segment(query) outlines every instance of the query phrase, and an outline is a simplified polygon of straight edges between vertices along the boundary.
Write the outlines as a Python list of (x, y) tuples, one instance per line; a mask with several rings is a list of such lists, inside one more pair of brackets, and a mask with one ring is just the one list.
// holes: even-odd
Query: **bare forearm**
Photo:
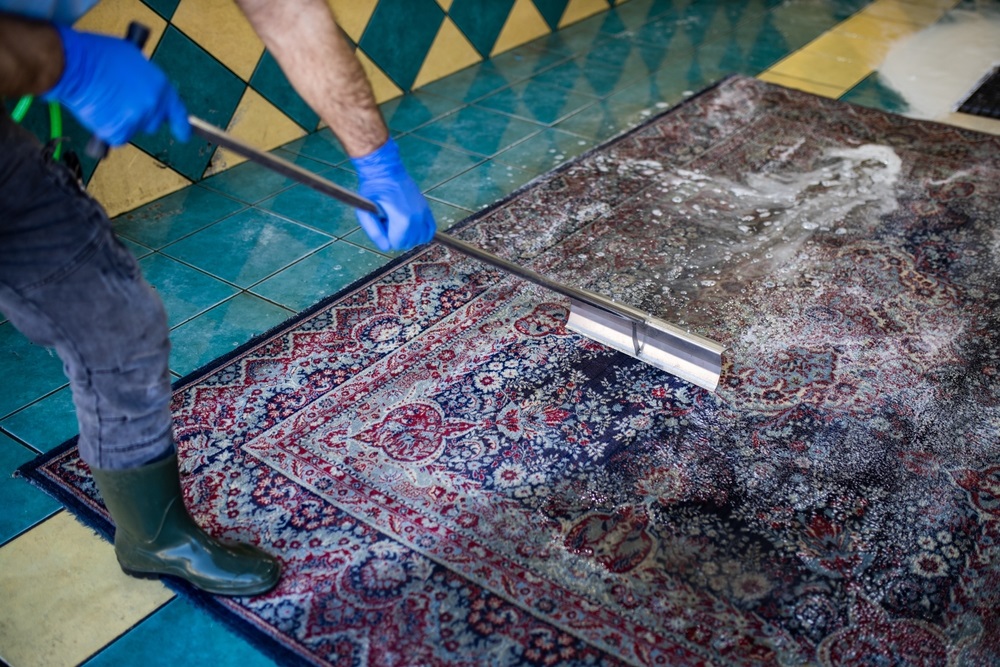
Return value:
[(28, 20), (0, 13), (0, 96), (15, 96), (43, 93), (52, 88), (58, 81), (63, 69), (63, 50), (58, 34), (50, 24)]
[(388, 139), (388, 133), (366, 76), (350, 46), (338, 28), (325, 0), (302, 0), (294, 3), (269, 0), (236, 0), (296, 90), (331, 128), (351, 157), (358, 157), (376, 150)]

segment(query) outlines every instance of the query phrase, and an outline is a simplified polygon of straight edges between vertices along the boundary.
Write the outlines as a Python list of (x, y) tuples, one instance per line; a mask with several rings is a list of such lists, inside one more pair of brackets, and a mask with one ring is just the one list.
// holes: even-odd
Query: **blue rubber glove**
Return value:
[(382, 147), (367, 155), (351, 160), (359, 176), (359, 193), (377, 204), (385, 214), (384, 219), (359, 209), (357, 215), (360, 225), (379, 249), (383, 251), (393, 250), (402, 251), (430, 241), (436, 229), (434, 219), (427, 202), (401, 162), (398, 147), (391, 137)]
[(191, 132), (186, 110), (178, 94), (161, 70), (146, 59), (140, 49), (123, 39), (90, 33), (80, 32), (58, 24), (57, 28), (63, 45), (65, 67), (59, 82), (42, 97), (47, 101), (57, 101), (71, 111), (81, 123), (109, 145), (116, 146), (124, 144), (137, 132), (152, 133), (168, 122), (172, 133), (180, 141), (187, 141)]

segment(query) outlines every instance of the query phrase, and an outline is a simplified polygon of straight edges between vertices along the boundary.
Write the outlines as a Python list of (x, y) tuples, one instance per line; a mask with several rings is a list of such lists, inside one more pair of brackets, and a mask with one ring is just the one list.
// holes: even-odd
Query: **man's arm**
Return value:
[(352, 158), (369, 154), (382, 146), (389, 136), (366, 75), (336, 23), (328, 4), (323, 0), (304, 0), (292, 3), (269, 0), (236, 0), (241, 8), (296, 90), (332, 130)]
[(52, 88), (60, 78), (64, 66), (62, 45), (56, 30), (49, 24), (0, 13), (0, 97), (42, 94)]

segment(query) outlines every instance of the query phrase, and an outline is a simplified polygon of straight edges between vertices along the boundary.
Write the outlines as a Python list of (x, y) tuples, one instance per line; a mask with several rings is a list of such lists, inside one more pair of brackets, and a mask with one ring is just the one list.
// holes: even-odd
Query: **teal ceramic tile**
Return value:
[(465, 35), (482, 56), (489, 57), (494, 45), (502, 30), (509, 14), (515, 3), (515, 0), (492, 0), (485, 2), (478, 0), (453, 0), (448, 12), (449, 17)]
[(526, 81), (502, 90), (476, 103), (476, 105), (504, 113), (517, 116), (546, 125), (551, 124), (576, 112), (594, 102), (594, 97), (578, 94), (566, 89), (532, 81)]
[(380, 107), (383, 116), (390, 130), (396, 133), (405, 133), (451, 112), (460, 107), (463, 103), (420, 90), (416, 92), (412, 92), (384, 103)]
[(243, 203), (196, 185), (192, 185), (115, 218), (113, 222), (114, 229), (119, 235), (153, 249), (157, 249), (199, 230), (245, 207)]
[(258, 64), (249, 82), (251, 87), (258, 91), (264, 97), (294, 121), (308, 131), (314, 131), (319, 121), (319, 117), (294, 89), (269, 51), (265, 51)]
[(551, 29), (556, 31), (559, 22), (570, 0), (533, 0), (534, 4)]
[(228, 629), (212, 616), (183, 598), (174, 598), (126, 634), (86, 662), (84, 667), (170, 667), (187, 664), (211, 665), (215, 667), (274, 667), (273, 662)]
[(330, 236), (259, 209), (247, 209), (163, 249), (163, 253), (241, 287), (248, 287), (334, 240)]
[(179, 376), (184, 376), (220, 357), (284, 321), (295, 313), (251, 294), (241, 293), (171, 331), (171, 344), (170, 369)]
[(337, 241), (255, 286), (253, 292), (269, 300), (296, 311), (300, 311), (339, 291), (385, 264), (389, 258), (344, 241)]
[(550, 129), (542, 132), (528, 141), (523, 142), (499, 154), (495, 160), (511, 165), (536, 175), (544, 173), (577, 156), (597, 144), (594, 140), (560, 130)]
[(0, 417), (6, 416), (18, 409), (59, 388), (68, 384), (62, 370), (62, 363), (53, 351), (33, 344), (14, 328), (11, 322), (0, 325), (0, 377), (17, 378), (17, 382), (5, 382), (0, 389)]
[(407, 135), (398, 140), (401, 155), (408, 172), (422, 190), (426, 191), (439, 184), (472, 168), (482, 161), (482, 157), (459, 151), (425, 140), (413, 135)]
[(70, 388), (67, 386), (31, 404), (0, 422), (0, 427), (39, 451), (48, 451), (74, 436), (78, 433), (78, 425)]
[(0, 433), (0, 509), (0, 546), (6, 542), (59, 510), (60, 504), (22, 479), (12, 477), (15, 470), (35, 457), (36, 453), (4, 434)]
[(607, 101), (602, 101), (587, 107), (580, 112), (554, 125), (554, 128), (559, 129), (594, 140), (599, 143), (619, 133), (626, 127), (623, 115), (617, 112), (612, 103)]
[(600, 31), (600, 24), (586, 21), (571, 25), (539, 38), (527, 44), (529, 48), (541, 49), (568, 56), (578, 55), (598, 46), (612, 37)]
[(180, 0), (143, 0), (145, 4), (151, 8), (167, 20), (171, 19), (176, 9), (180, 2)]
[[(261, 201), (289, 187), (296, 182), (292, 179), (252, 162), (245, 162), (206, 179), (198, 185), (214, 190), (243, 202), (253, 204)], [(279, 152), (279, 156), (305, 169), (322, 174), (329, 169), (329, 165), (293, 153)]]
[(478, 107), (469, 106), (461, 109), (457, 112), (415, 130), (414, 134), (420, 137), (489, 157), (524, 139), (541, 130), (542, 126), (534, 123)]
[(422, 91), (460, 102), (472, 102), (496, 91), (512, 83), (503, 72), (499, 71), (491, 61), (484, 61), (432, 82), (421, 88)]
[(813, 2), (783, 3), (770, 10), (770, 20), (767, 25), (769, 30), (773, 29), (784, 43), (789, 51), (797, 50), (837, 24), (847, 16), (839, 17), (843, 12), (831, 8), (831, 4), (819, 3)]
[(673, 46), (666, 44), (659, 45), (643, 44), (624, 39), (609, 39), (583, 55), (576, 59), (584, 69), (595, 66), (613, 70), (622, 78), (634, 78), (647, 75), (668, 66), (668, 57), (690, 50), (690, 42), (682, 37), (683, 44)]
[(166, 310), (170, 327), (174, 327), (238, 293), (238, 289), (205, 273), (160, 254), (153, 254), (139, 262), (145, 278), (155, 289), (163, 302)]
[(625, 71), (578, 59), (574, 59), (562, 63), (534, 77), (532, 81), (566, 89), (578, 94), (587, 95), (597, 98), (602, 98), (636, 81), (644, 73), (639, 71)]
[(308, 158), (317, 162), (332, 166), (339, 165), (347, 161), (349, 157), (330, 128), (325, 128), (282, 146), (278, 153), (284, 159), (295, 160), (286, 153)]
[(380, 0), (359, 42), (359, 47), (373, 61), (403, 90), (409, 90), (416, 77), (444, 19), (444, 12), (434, 0)]
[(514, 191), (532, 178), (535, 174), (495, 161), (488, 161), (432, 190), (427, 193), (429, 197), (467, 209), (477, 210), (495, 202)]
[(125, 246), (136, 259), (140, 259), (152, 253), (152, 249), (123, 237), (119, 237), (119, 241)]
[(899, 114), (903, 114), (909, 111), (909, 104), (899, 93), (881, 81), (878, 72), (874, 72), (840, 97), (842, 101)]
[(513, 83), (531, 78), (558, 64), (567, 60), (569, 56), (550, 51), (533, 48), (524, 45), (497, 55), (489, 61), (509, 82)]
[(629, 0), (624, 3), (616, 5), (609, 13), (613, 13), (628, 31), (633, 31), (669, 12), (673, 9), (674, 2), (670, 0)]
[[(296, 185), (260, 203), (258, 207), (320, 231), (330, 236), (339, 238), (351, 232), (358, 225), (354, 209), (348, 205), (330, 196), (303, 185)], [(338, 168), (324, 172), (323, 177), (351, 191), (357, 191), (357, 176), (352, 172)]]
[[(246, 88), (246, 84), (207, 52), (174, 27), (169, 25), (151, 58), (175, 85), (184, 101), (189, 113), (219, 127), (226, 127)], [(167, 127), (152, 135), (140, 135), (132, 141), (136, 145), (192, 180), (200, 179), (209, 163), (214, 150), (203, 140), (193, 137), (186, 143), (177, 142), (170, 134)]]

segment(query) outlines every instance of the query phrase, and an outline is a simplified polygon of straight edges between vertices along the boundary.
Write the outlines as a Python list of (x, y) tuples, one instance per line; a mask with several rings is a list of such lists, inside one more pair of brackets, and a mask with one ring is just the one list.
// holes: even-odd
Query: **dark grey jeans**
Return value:
[(46, 158), (38, 141), (13, 123), (0, 108), (0, 310), (24, 334), (36, 344), (56, 349), (72, 388), (80, 432), (79, 447), (82, 458), (94, 468), (120, 469), (138, 466), (166, 455), (173, 448), (169, 407), (170, 394), (168, 325), (161, 300), (140, 274), (136, 261), (112, 233), (110, 221), (101, 207), (82, 191), (68, 170)]

